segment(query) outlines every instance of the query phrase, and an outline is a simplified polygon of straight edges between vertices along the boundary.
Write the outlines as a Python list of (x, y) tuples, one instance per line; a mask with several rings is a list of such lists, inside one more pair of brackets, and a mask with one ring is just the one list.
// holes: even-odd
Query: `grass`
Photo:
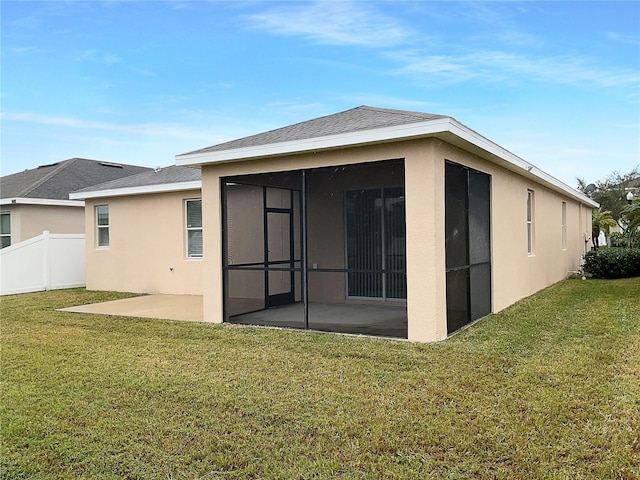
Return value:
[(1, 300), (2, 338), (0, 416), (1, 423), (0, 478), (15, 479), (325, 479), (470, 479), (632, 479), (640, 477), (640, 278), (620, 280), (563, 281), (439, 344), (422, 344), (315, 333), (100, 316), (55, 312), (55, 308), (118, 298), (123, 294), (69, 290), (5, 297)]

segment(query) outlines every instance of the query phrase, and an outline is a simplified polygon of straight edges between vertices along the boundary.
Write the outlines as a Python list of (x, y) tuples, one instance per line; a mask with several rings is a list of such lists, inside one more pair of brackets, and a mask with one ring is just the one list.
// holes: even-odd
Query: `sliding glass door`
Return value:
[(345, 205), (346, 234), (347, 280), (347, 297), (381, 299), (406, 299), (405, 212), (404, 188), (399, 187), (352, 190), (346, 192)]

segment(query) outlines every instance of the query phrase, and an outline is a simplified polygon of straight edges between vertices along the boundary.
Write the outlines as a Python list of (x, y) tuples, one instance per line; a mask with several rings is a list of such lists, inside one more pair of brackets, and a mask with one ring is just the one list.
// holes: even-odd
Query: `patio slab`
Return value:
[(146, 295), (124, 299), (59, 309), (61, 311), (77, 313), (86, 313), (107, 315), (136, 317), (203, 322), (203, 297), (196, 295), (158, 295)]

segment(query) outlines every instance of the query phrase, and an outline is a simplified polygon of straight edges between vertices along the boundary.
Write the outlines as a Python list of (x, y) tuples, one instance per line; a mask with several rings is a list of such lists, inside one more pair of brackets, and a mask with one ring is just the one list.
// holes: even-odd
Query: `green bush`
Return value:
[(585, 256), (584, 270), (592, 275), (596, 278), (624, 278), (640, 276), (640, 249), (620, 248), (605, 248), (588, 252)]
[[(629, 237), (630, 233), (628, 231), (623, 233), (617, 232), (611, 233), (610, 237), (611, 247), (629, 247)], [(640, 230), (636, 230), (632, 236), (632, 246), (636, 248), (640, 248)]]

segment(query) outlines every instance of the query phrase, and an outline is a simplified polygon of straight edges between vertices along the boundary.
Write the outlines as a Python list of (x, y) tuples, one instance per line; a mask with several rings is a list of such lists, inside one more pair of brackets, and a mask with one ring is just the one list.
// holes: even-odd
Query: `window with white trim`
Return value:
[(203, 243), (202, 220), (202, 204), (201, 199), (189, 199), (185, 201), (186, 236), (187, 254), (187, 258), (202, 258), (203, 254)]
[(562, 201), (561, 218), (561, 230), (562, 240), (561, 238), (562, 244), (562, 249), (566, 251), (566, 206), (567, 206), (565, 201)]
[(97, 247), (104, 248), (109, 247), (109, 205), (99, 205), (95, 207), (96, 215), (96, 243)]
[(4, 248), (11, 245), (11, 216), (9, 212), (0, 212), (0, 242), (1, 240), (0, 248)]
[(531, 190), (527, 190), (527, 229), (528, 255), (533, 255), (534, 247), (534, 224), (533, 220), (534, 216), (534, 192)]

